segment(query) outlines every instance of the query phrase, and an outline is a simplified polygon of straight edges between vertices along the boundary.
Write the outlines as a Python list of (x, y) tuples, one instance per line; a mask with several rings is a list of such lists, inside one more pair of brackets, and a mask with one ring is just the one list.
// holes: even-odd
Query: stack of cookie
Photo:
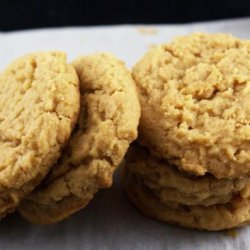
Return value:
[(124, 187), (133, 203), (145, 214), (162, 221), (192, 228), (211, 230), (220, 230), (239, 226), (249, 223), (250, 216), (250, 112), (250, 42), (242, 40), (223, 34), (194, 34), (177, 38), (172, 43), (156, 47), (146, 54), (142, 59), (133, 69), (133, 76), (137, 86), (142, 109), (138, 140), (131, 148), (126, 156), (123, 178)]
[(130, 144), (137, 136), (137, 129), (140, 113), (140, 107), (135, 85), (130, 74), (126, 69), (123, 63), (110, 54), (99, 54), (79, 58), (71, 64), (66, 63), (66, 55), (61, 52), (38, 52), (23, 57), (12, 63), (0, 76), (0, 147), (1, 151), (0, 162), (0, 217), (4, 217), (8, 213), (12, 212), (19, 205), (19, 211), (23, 217), (32, 222), (44, 224), (53, 223), (61, 220), (87, 205), (99, 188), (109, 187), (112, 183), (113, 172), (122, 160)]

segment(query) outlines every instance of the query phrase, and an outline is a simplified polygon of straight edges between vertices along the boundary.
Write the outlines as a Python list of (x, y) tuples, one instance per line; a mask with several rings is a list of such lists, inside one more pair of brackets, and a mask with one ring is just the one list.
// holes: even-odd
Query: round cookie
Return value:
[(22, 57), (11, 63), (5, 71), (0, 74), (0, 153), (0, 217), (4, 216), (8, 213), (13, 211), (23, 198), (25, 196), (32, 191), (34, 187), (40, 183), (43, 178), (54, 164), (58, 158), (63, 147), (67, 141), (77, 119), (79, 108), (79, 82), (78, 77), (74, 68), (66, 63), (66, 55), (61, 52), (37, 52)]
[(151, 151), (159, 157), (166, 158), (183, 170), (198, 175), (203, 175), (208, 172), (219, 178), (235, 178), (249, 174), (250, 170), (250, 67), (250, 42), (238, 39), (226, 34), (194, 34), (177, 38), (171, 43), (156, 47), (143, 57), (141, 61), (133, 68), (133, 76), (137, 85), (142, 109), (142, 115), (139, 127), (139, 142), (149, 147)]
[(166, 161), (155, 157), (151, 155), (146, 148), (135, 143), (129, 150), (127, 154), (125, 163), (127, 171), (136, 175), (140, 176), (143, 183), (146, 186), (163, 202), (167, 203), (172, 206), (178, 206), (179, 204), (188, 205), (198, 205), (209, 206), (215, 204), (219, 204), (228, 203), (234, 196), (240, 194), (244, 199), (250, 194), (250, 178), (246, 177), (234, 179), (215, 179), (212, 175), (198, 176), (189, 175), (173, 166)]
[(245, 225), (249, 223), (250, 219), (249, 206), (250, 208), (250, 198), (243, 199), (239, 197), (234, 197), (231, 201), (226, 204), (214, 205), (206, 207), (207, 206), (180, 206), (177, 208), (173, 208), (161, 202), (148, 187), (145, 186), (139, 177), (128, 171), (123, 171), (123, 185), (131, 201), (139, 208), (141, 212), (148, 216), (167, 223), (174, 224), (185, 227), (203, 230), (217, 231)]
[(126, 69), (123, 63), (118, 60), (112, 55), (104, 53), (80, 58), (73, 63), (80, 79), (81, 104), (80, 111), (80, 115), (76, 127), (71, 136), (71, 138), (63, 154), (52, 171), (42, 184), (28, 197), (24, 201), (19, 208), (19, 211), (23, 217), (33, 223), (46, 224), (54, 223), (66, 218), (76, 211), (86, 206), (98, 189), (109, 187), (112, 183), (112, 176), (114, 171), (123, 158), (127, 150), (129, 145), (137, 136), (137, 127), (139, 122), (140, 112), (140, 107), (135, 85), (130, 74)]

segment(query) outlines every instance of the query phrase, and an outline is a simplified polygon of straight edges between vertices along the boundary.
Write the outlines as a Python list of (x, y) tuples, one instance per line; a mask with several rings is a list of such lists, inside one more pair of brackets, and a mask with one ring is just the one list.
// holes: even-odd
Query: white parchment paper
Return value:
[[(175, 250), (181, 249), (190, 250), (200, 249), (213, 250), (219, 249), (240, 250), (250, 249), (250, 226), (242, 229), (237, 229), (237, 237), (231, 237), (227, 232), (212, 233), (189, 230), (167, 225), (145, 217), (139, 213), (137, 209), (130, 204), (122, 190), (119, 183), (119, 172), (116, 176), (112, 189), (100, 191), (87, 207), (70, 218), (55, 225), (43, 226), (31, 225), (20, 218), (19, 214), (12, 214), (0, 222), (0, 249), (18, 249), (29, 250), (44, 249), (48, 250), (81, 249), (97, 250), (101, 249), (130, 250), (137, 249), (150, 250), (166, 249)], [(153, 45), (169, 41), (175, 36), (199, 31), (210, 32), (228, 32), (242, 38), (250, 38), (250, 18), (242, 19), (182, 25), (120, 26), (96, 27), (88, 28), (84, 27), (72, 28), (46, 29), (6, 33), (0, 33), (0, 66), (1, 70), (11, 61), (17, 57), (31, 51), (40, 50), (62, 50), (68, 52), (69, 61), (80, 55), (103, 51), (112, 52), (126, 62), (129, 68)]]

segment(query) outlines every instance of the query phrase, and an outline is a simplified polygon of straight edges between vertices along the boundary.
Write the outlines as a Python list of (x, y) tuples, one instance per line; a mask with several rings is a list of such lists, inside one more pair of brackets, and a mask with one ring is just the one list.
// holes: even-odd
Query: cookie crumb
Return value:
[(148, 35), (154, 35), (158, 33), (158, 32), (155, 28), (147, 27), (139, 27), (138, 29), (137, 27), (137, 32), (141, 34)]
[(157, 47), (157, 45), (155, 44), (149, 44), (148, 47), (149, 49), (153, 49)]

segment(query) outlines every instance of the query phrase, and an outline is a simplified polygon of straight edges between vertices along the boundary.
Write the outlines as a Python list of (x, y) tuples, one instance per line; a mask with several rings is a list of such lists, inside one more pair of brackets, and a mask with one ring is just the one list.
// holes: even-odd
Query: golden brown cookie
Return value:
[(185, 206), (181, 205), (176, 208), (169, 206), (160, 201), (156, 195), (146, 186), (144, 184), (140, 177), (140, 176), (125, 170), (123, 173), (123, 183), (126, 191), (131, 201), (146, 215), (155, 219), (172, 224), (176, 224), (185, 227), (206, 230), (216, 231), (242, 226), (249, 223), (250, 219), (250, 202), (249, 198), (242, 199), (241, 197), (234, 197), (231, 201), (226, 204), (222, 204), (209, 206)]
[(0, 168), (0, 217), (3, 217), (7, 213), (13, 211), (20, 202), (24, 196), (31, 192), (34, 187), (40, 182), (47, 173), (58, 158), (63, 147), (67, 141), (77, 119), (79, 108), (79, 81), (74, 68), (66, 63), (66, 55), (61, 52), (37, 52), (22, 57), (11, 63), (5, 71), (0, 74)]
[(226, 34), (194, 34), (177, 38), (171, 43), (156, 47), (146, 54), (142, 59), (133, 69), (133, 76), (137, 85), (142, 109), (142, 115), (139, 130), (139, 139), (141, 143), (147, 146), (159, 157), (166, 158), (183, 170), (198, 175), (203, 175), (208, 172), (219, 178), (235, 178), (249, 174), (250, 168), (250, 42), (238, 39)]
[(199, 176), (189, 175), (173, 166), (165, 160), (159, 159), (151, 155), (147, 149), (135, 143), (129, 150), (126, 156), (126, 168), (132, 174), (139, 175), (144, 185), (151, 189), (155, 196), (163, 202), (174, 207), (180, 204), (187, 205), (197, 205), (210, 206), (210, 205), (227, 203), (236, 195), (240, 195), (245, 198), (249, 196), (250, 188), (250, 177), (245, 177), (234, 179), (217, 179), (211, 175)]
[(139, 122), (140, 112), (140, 106), (136, 91), (135, 85), (130, 74), (126, 69), (123, 63), (110, 54), (97, 54), (92, 56), (88, 56), (80, 58), (73, 63), (76, 69), (80, 79), (81, 105), (80, 115), (75, 129), (67, 146), (63, 154), (52, 171), (42, 184), (21, 204), (19, 211), (24, 218), (34, 223), (45, 224), (53, 223), (61, 220), (69, 216), (76, 211), (86, 206), (98, 189), (108, 187), (112, 184), (112, 176), (114, 171), (123, 158), (129, 145), (137, 136), (137, 127)]

